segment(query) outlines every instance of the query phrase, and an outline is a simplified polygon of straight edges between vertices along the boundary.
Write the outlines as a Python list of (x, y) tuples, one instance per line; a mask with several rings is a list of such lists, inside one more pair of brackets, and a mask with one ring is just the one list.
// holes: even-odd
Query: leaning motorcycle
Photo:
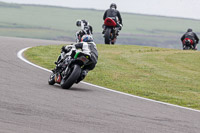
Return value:
[(74, 83), (78, 83), (83, 79), (82, 77), (82, 73), (84, 66), (90, 64), (96, 60), (95, 56), (94, 55), (89, 53), (85, 53), (79, 50), (71, 50), (71, 51), (68, 56), (67, 54), (66, 56), (61, 64), (60, 69), (56, 70), (55, 68), (50, 76), (48, 81), (49, 85), (54, 85), (55, 83), (60, 84), (63, 89), (69, 89)]
[(186, 38), (183, 40), (183, 50), (186, 50), (195, 49), (194, 45), (194, 41), (192, 39)]
[(117, 24), (116, 23), (112, 18), (109, 17), (104, 20), (105, 32), (104, 31), (105, 44), (115, 44), (117, 37), (116, 32), (117, 34), (117, 29), (116, 28)]

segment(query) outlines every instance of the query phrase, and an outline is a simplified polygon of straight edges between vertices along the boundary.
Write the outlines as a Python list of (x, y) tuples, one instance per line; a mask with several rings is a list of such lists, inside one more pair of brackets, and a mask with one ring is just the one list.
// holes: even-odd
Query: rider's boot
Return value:
[(120, 35), (119, 34), (119, 30), (116, 31), (116, 36)]
[(88, 70), (83, 70), (79, 78), (76, 83), (78, 83), (83, 80), (86, 76), (88, 72)]
[(105, 32), (105, 25), (103, 23), (102, 28), (103, 29), (102, 34), (106, 33)]

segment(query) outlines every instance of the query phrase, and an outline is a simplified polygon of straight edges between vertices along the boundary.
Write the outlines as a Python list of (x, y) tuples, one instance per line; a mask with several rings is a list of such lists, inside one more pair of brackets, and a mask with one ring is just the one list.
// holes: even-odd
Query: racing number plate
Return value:
[(86, 63), (90, 61), (84, 56), (81, 56), (79, 59), (84, 62), (85, 65)]

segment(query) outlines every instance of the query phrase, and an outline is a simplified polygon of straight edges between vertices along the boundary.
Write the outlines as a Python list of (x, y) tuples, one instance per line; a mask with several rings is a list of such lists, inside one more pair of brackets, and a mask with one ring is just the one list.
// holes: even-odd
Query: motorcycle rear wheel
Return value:
[(191, 47), (187, 46), (186, 46), (182, 49), (184, 50), (188, 50), (193, 49)]
[(105, 36), (105, 44), (110, 44), (111, 36), (111, 29), (109, 28), (108, 27), (105, 31), (104, 38)]
[(63, 78), (61, 81), (61, 83), (60, 83), (62, 88), (65, 89), (69, 89), (77, 80), (80, 76), (81, 72), (81, 67), (79, 65), (75, 65), (70, 69), (72, 69), (70, 74), (68, 78), (67, 79)]

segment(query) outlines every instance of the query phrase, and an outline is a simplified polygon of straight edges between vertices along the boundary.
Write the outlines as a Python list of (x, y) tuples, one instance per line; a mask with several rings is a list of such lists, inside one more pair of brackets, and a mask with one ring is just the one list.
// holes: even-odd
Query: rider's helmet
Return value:
[(188, 28), (187, 32), (191, 32), (194, 31), (190, 28)]
[(81, 42), (93, 42), (93, 39), (91, 35), (83, 35), (81, 39)]
[(80, 27), (81, 25), (81, 20), (77, 20), (76, 25), (76, 26)]
[(110, 5), (110, 9), (113, 8), (117, 9), (117, 5), (114, 3), (113, 3)]

